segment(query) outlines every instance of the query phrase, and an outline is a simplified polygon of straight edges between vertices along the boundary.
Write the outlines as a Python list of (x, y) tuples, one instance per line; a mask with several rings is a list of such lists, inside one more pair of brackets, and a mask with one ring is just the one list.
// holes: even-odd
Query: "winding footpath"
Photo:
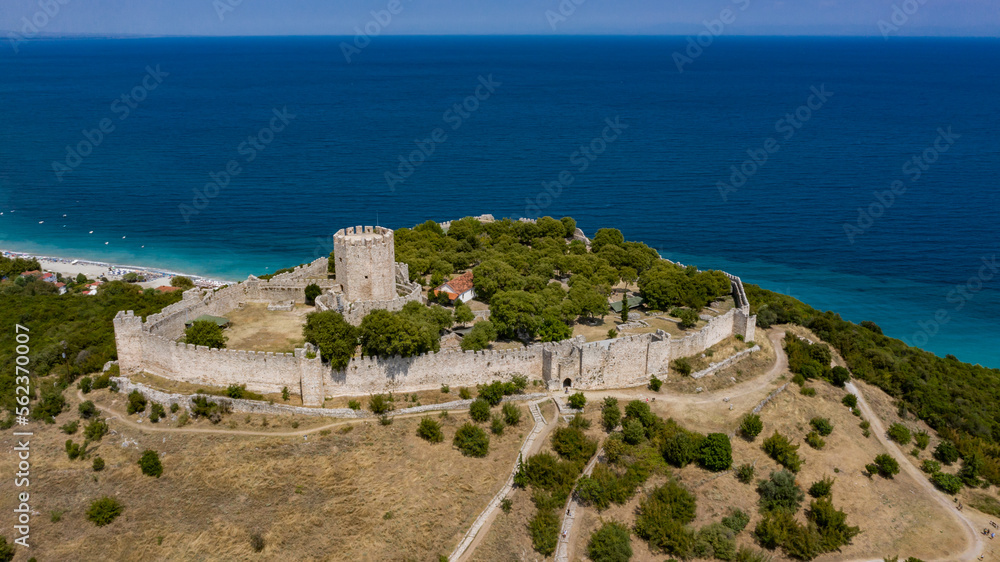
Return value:
[[(910, 462), (909, 458), (895, 443), (888, 439), (886, 431), (881, 421), (867, 402), (860, 390), (853, 382), (848, 382), (845, 386), (848, 391), (857, 396), (858, 400), (858, 405), (864, 415), (864, 419), (869, 421), (871, 425), (871, 432), (887, 450), (898, 462), (902, 470), (912, 477), (918, 485), (922, 488), (942, 506), (944, 510), (961, 523), (961, 527), (965, 530), (969, 546), (966, 550), (956, 555), (941, 560), (941, 562), (969, 562), (977, 560), (984, 547), (976, 531), (976, 524), (962, 512), (957, 510), (951, 501), (947, 499), (945, 495), (938, 491), (919, 469)], [(880, 562), (882, 559), (872, 559), (872, 562)]]

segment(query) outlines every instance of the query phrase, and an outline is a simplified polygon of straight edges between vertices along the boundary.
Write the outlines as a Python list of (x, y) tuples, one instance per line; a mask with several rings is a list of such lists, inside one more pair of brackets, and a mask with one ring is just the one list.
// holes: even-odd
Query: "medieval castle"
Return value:
[(315, 283), (325, 292), (315, 300), (317, 310), (337, 310), (355, 325), (373, 309), (400, 310), (407, 302), (423, 300), (421, 284), (409, 281), (407, 264), (395, 262), (393, 231), (384, 227), (356, 227), (339, 230), (334, 237), (334, 280), (328, 279), (328, 259), (324, 257), (264, 281), (251, 275), (245, 282), (208, 292), (195, 288), (184, 292), (182, 300), (143, 320), (131, 311), (119, 312), (114, 321), (119, 365), (123, 376), (144, 372), (175, 380), (214, 386), (245, 384), (249, 391), (278, 394), (284, 387), (301, 394), (305, 406), (322, 406), (326, 397), (390, 391), (407, 392), (436, 389), (443, 385), (472, 386), (517, 373), (542, 382), (551, 390), (566, 386), (585, 389), (620, 388), (647, 384), (651, 375), (666, 376), (672, 359), (695, 355), (728, 337), (740, 334), (748, 343), (754, 339), (756, 317), (751, 315), (741, 279), (730, 275), (735, 308), (712, 319), (698, 332), (679, 339), (663, 331), (592, 342), (579, 337), (559, 342), (534, 344), (518, 350), (482, 351), (445, 351), (404, 358), (354, 357), (344, 370), (335, 370), (322, 362), (318, 349), (309, 344), (291, 353), (279, 353), (207, 348), (178, 342), (187, 322), (204, 314), (222, 316), (246, 303), (260, 302), (276, 307), (305, 302), (305, 287)]

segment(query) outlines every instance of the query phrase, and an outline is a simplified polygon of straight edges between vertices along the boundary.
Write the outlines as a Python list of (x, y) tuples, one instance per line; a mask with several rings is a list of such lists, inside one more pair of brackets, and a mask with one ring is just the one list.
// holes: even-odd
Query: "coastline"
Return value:
[(102, 277), (110, 279), (120, 277), (126, 273), (133, 272), (144, 274), (148, 280), (136, 284), (148, 288), (154, 288), (164, 285), (169, 285), (172, 278), (176, 276), (184, 276), (190, 278), (196, 286), (213, 288), (228, 284), (234, 283), (234, 281), (206, 277), (154, 267), (125, 264), (119, 264), (88, 259), (45, 255), (19, 251), (0, 247), (0, 254), (5, 257), (33, 259), (38, 261), (43, 270), (74, 277), (81, 273), (91, 279)]

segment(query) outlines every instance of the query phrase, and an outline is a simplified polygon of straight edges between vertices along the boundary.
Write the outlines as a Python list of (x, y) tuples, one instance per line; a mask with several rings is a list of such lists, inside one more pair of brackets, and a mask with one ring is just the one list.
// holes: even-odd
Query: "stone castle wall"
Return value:
[(741, 334), (746, 341), (753, 341), (756, 317), (749, 315), (749, 306), (739, 277), (730, 276), (736, 308), (711, 319), (701, 330), (680, 339), (661, 331), (587, 343), (580, 338), (552, 343), (541, 343), (514, 350), (472, 352), (450, 351), (405, 358), (354, 357), (345, 370), (335, 371), (324, 365), (313, 346), (282, 354), (234, 350), (216, 350), (175, 342), (183, 333), (184, 323), (203, 314), (223, 315), (247, 302), (304, 301), (304, 286), (312, 282), (329, 290), (317, 299), (317, 309), (335, 309), (338, 305), (349, 321), (359, 322), (364, 315), (378, 307), (396, 311), (412, 300), (422, 300), (421, 285), (407, 282), (405, 266), (398, 264), (389, 269), (393, 297), (382, 301), (350, 302), (342, 298), (341, 284), (327, 278), (328, 258), (322, 258), (265, 281), (251, 276), (248, 281), (209, 292), (194, 289), (184, 292), (182, 300), (147, 318), (145, 322), (131, 312), (120, 312), (114, 320), (119, 362), (124, 375), (146, 371), (169, 379), (214, 386), (245, 383), (249, 390), (264, 393), (278, 393), (285, 387), (302, 395), (304, 405), (320, 406), (326, 396), (363, 394), (391, 390), (402, 392), (435, 389), (442, 385), (473, 386), (517, 373), (543, 382), (551, 389), (558, 389), (567, 378), (574, 388), (590, 389), (627, 387), (645, 384), (651, 375), (667, 375), (672, 359), (695, 355), (732, 335)]

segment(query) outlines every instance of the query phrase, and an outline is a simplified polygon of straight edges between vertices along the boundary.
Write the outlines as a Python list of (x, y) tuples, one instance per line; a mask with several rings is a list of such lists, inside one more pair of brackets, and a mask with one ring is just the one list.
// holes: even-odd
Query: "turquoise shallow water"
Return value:
[[(0, 54), (0, 92), (5, 133), (0, 142), (0, 248), (147, 265), (233, 280), (303, 262), (330, 252), (330, 233), (346, 225), (379, 223), (393, 228), (487, 212), (499, 216), (572, 215), (588, 233), (615, 225), (630, 239), (644, 240), (670, 259), (721, 269), (857, 321), (870, 318), (890, 334), (936, 352), (1000, 368), (1000, 278), (979, 274), (1000, 246), (999, 117), (994, 96), (1000, 88), (1000, 42), (992, 40), (720, 38), (680, 74), (669, 60), (686, 38), (379, 38), (349, 64), (339, 57), (339, 38), (80, 40), (35, 42)], [(440, 128), (446, 136), (404, 179), (390, 187), (386, 177)], [(72, 170), (57, 177), (52, 164), (68, 165), (67, 147), (79, 148), (107, 118), (114, 126)], [(124, 115), (120, 99), (142, 84), (149, 67), (167, 75)], [(278, 109), (288, 120), (250, 159), (245, 141), (270, 126)], [(198, 193), (233, 160), (241, 170), (202, 202)], [(732, 186), (734, 168), (746, 171), (746, 184)], [(885, 194), (897, 180), (907, 189), (889, 200)], [(941, 142), (939, 129), (956, 137)]]

